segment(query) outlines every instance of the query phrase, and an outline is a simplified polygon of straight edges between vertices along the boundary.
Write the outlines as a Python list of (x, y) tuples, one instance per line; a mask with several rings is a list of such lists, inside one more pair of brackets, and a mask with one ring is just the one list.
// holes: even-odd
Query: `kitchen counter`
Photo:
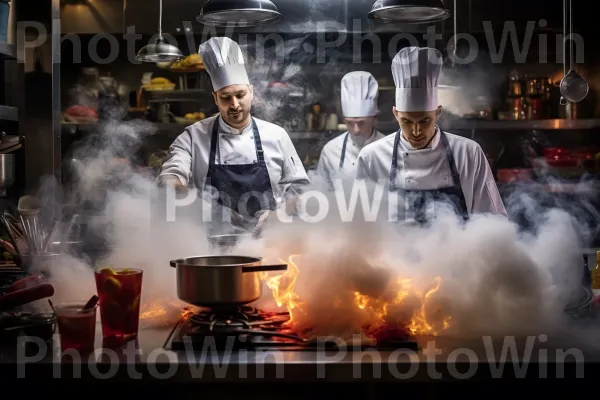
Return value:
[[(66, 355), (62, 360), (57, 335), (47, 344), (36, 338), (21, 338), (21, 345), (3, 345), (0, 349), (0, 365), (3, 380), (35, 378), (36, 381), (53, 378), (129, 382), (137, 383), (153, 381), (219, 383), (295, 383), (342, 382), (381, 383), (450, 381), (470, 379), (479, 381), (497, 378), (520, 377), (550, 379), (563, 375), (568, 378), (595, 376), (596, 371), (587, 365), (600, 362), (600, 344), (588, 344), (576, 335), (566, 334), (549, 337), (544, 335), (518, 339), (511, 337), (489, 341), (485, 339), (420, 338), (420, 351), (402, 350), (376, 352), (372, 350), (356, 351), (349, 350), (333, 351), (277, 351), (219, 352), (210, 347), (203, 351), (172, 351), (163, 349), (172, 327), (144, 326), (143, 321), (137, 340), (120, 349), (103, 349), (100, 327), (98, 323), (96, 353), (81, 360)], [(506, 351), (513, 346), (517, 354)]]

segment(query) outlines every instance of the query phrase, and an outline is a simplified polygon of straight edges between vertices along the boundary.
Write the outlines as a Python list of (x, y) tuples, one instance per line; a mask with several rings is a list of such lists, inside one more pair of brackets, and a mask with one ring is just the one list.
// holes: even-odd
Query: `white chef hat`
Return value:
[(402, 49), (397, 53), (392, 62), (392, 72), (396, 89), (396, 109), (399, 111), (409, 112), (422, 111), (432, 111), (437, 109), (439, 105), (438, 100), (437, 86), (442, 67), (443, 59), (440, 51), (433, 48), (406, 47)]
[(341, 101), (343, 116), (353, 118), (368, 117), (377, 115), (378, 109), (377, 98), (378, 100), (378, 83), (371, 73), (363, 71), (355, 71), (347, 74), (342, 78), (341, 85)]
[(200, 45), (198, 51), (204, 63), (206, 69), (211, 78), (214, 91), (230, 85), (239, 84), (250, 84), (245, 65), (243, 55), (239, 46), (236, 42), (226, 37), (215, 37), (208, 40)]

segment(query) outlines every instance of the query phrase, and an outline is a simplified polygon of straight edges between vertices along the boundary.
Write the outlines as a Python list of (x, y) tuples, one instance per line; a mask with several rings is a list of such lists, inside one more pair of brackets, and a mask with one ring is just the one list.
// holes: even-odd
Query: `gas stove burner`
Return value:
[[(290, 351), (314, 351), (318, 349), (338, 349), (339, 343), (326, 339), (305, 340), (289, 326), (290, 316), (288, 312), (272, 312), (264, 311), (248, 306), (237, 307), (204, 309), (180, 321), (174, 328), (165, 344), (168, 349), (189, 351), (191, 346), (193, 351), (200, 350), (209, 346), (216, 346), (221, 350), (252, 349), (274, 349)], [(407, 341), (388, 341), (376, 347), (391, 349), (403, 348), (417, 350), (418, 346), (416, 342)], [(355, 350), (354, 346), (349, 350)]]
[(283, 313), (263, 313), (255, 308), (248, 306), (236, 306), (238, 307), (216, 308), (211, 308), (206, 310), (202, 310), (194, 314), (189, 318), (189, 322), (192, 328), (204, 328), (208, 327), (210, 331), (217, 330), (219, 331), (240, 329), (244, 328), (249, 329), (254, 326), (266, 326), (283, 323), (289, 319), (289, 315), (287, 312)]

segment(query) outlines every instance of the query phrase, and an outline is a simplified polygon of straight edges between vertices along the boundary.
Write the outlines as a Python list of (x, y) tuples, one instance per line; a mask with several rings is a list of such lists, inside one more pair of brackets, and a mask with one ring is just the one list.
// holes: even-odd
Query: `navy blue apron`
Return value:
[(465, 222), (469, 219), (468, 210), (460, 182), (460, 178), (452, 151), (449, 145), (447, 137), (444, 132), (440, 129), (440, 139), (444, 148), (452, 176), (452, 186), (444, 188), (429, 190), (413, 190), (396, 187), (397, 165), (398, 150), (401, 134), (400, 129), (396, 134), (394, 145), (390, 175), (390, 191), (399, 193), (405, 200), (405, 204), (409, 205), (413, 212), (415, 221), (421, 224), (426, 224), (430, 223), (426, 216), (426, 210), (429, 202), (439, 201), (452, 204), (457, 214), (462, 216)]
[[(256, 213), (263, 210), (272, 210), (276, 209), (276, 204), (267, 167), (265, 161), (260, 135), (255, 120), (251, 120), (256, 153), (256, 162), (249, 164), (228, 165), (215, 163), (219, 132), (218, 128), (220, 115), (214, 121), (212, 133), (207, 176), (207, 184), (216, 189), (219, 194), (218, 203), (238, 213), (248, 220), (256, 221)], [(260, 199), (256, 195), (248, 196), (251, 192), (256, 194), (261, 193)]]
[(343, 167), (345, 158), (346, 150), (348, 139), (349, 133), (346, 133), (346, 135), (344, 139), (341, 153), (339, 165), (339, 166), (340, 171)]

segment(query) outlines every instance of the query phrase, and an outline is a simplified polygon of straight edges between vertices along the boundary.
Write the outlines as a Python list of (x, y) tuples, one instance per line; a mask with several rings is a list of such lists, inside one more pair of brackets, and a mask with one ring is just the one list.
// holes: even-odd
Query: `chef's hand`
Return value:
[(178, 194), (182, 194), (187, 195), (189, 191), (189, 189), (186, 185), (182, 184), (180, 180), (177, 177), (173, 176), (166, 176), (161, 179), (161, 183), (164, 187), (169, 186), (173, 187)]
[(272, 219), (277, 217), (277, 212), (283, 212), (289, 216), (297, 215), (298, 201), (298, 196), (288, 196), (280, 206), (280, 210), (273, 211), (269, 210), (260, 211), (257, 215), (258, 217), (258, 221), (252, 233), (254, 237), (259, 237), (267, 223)]
[(270, 210), (265, 210), (267, 211), (260, 211), (258, 214), (260, 215), (258, 219), (258, 221), (255, 227), (252, 232), (252, 236), (256, 238), (260, 236), (265, 225), (270, 216), (271, 216), (275, 213), (274, 212)]

